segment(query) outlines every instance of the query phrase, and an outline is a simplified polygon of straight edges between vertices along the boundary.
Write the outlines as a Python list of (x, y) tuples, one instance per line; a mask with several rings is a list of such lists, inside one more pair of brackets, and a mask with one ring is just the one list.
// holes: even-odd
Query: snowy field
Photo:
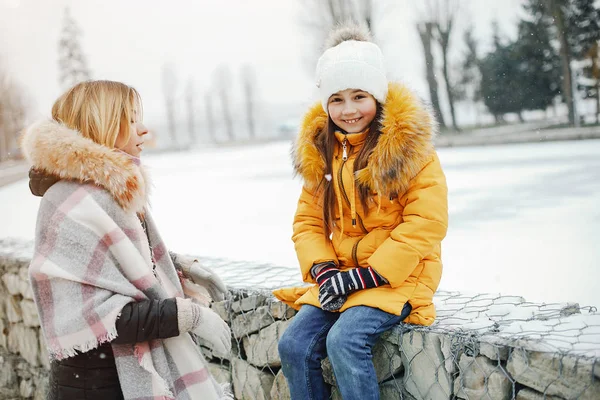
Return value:
[[(530, 302), (578, 302), (582, 305), (600, 306), (600, 140), (591, 140), (489, 147), (443, 148), (439, 152), (449, 183), (450, 229), (443, 245), (444, 270), (441, 289), (523, 296)], [(289, 143), (275, 143), (258, 147), (209, 149), (185, 153), (153, 155), (145, 158), (155, 182), (151, 208), (167, 243), (174, 251), (239, 260), (268, 262), (297, 270), (297, 263), (291, 238), (291, 224), (300, 188), (299, 179), (293, 179), (289, 156)], [(0, 189), (0, 237), (32, 238), (39, 201), (29, 193), (27, 180)]]

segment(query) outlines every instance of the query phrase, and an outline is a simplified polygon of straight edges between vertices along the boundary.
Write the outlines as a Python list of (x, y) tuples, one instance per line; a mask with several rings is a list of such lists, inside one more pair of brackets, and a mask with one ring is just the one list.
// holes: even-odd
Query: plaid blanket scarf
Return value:
[[(50, 356), (60, 360), (88, 350), (117, 337), (115, 323), (123, 307), (129, 302), (185, 296), (178, 275), (150, 214), (146, 212), (147, 237), (137, 216), (146, 203), (146, 179), (142, 170), (125, 155), (97, 144), (62, 125), (52, 122), (43, 122), (32, 126), (24, 135), (23, 148), (27, 157), (36, 168), (64, 179), (51, 187), (42, 199), (38, 214), (34, 255), (29, 272), (43, 332)], [(128, 345), (112, 345), (121, 387), (126, 399), (222, 399), (232, 398), (230, 393), (214, 380), (207, 369), (205, 360), (189, 334), (184, 333), (177, 337)], [(153, 273), (152, 261), (157, 265)], [(151, 253), (148, 236), (153, 247)]]

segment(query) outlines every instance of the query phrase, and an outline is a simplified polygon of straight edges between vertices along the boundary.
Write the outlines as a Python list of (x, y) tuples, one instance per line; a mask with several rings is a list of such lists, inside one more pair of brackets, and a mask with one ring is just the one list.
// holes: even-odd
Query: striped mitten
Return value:
[(318, 284), (320, 288), (324, 282), (328, 279), (334, 275), (339, 272), (339, 270), (334, 262), (329, 261), (327, 262), (319, 263), (314, 265), (310, 270), (311, 274)]
[(360, 267), (358, 268), (354, 268), (343, 272), (339, 272), (331, 277), (321, 285), (321, 289), (327, 292), (328, 294), (336, 296), (346, 295), (353, 291), (377, 287), (382, 285), (388, 282), (371, 267), (364, 268)]
[(319, 294), (319, 301), (323, 310), (331, 312), (339, 310), (347, 300), (347, 295), (333, 295), (325, 290), (325, 285), (320, 287)]
[(319, 301), (323, 310), (328, 311), (336, 311), (340, 309), (348, 297), (344, 295), (340, 296), (331, 294), (324, 290), (323, 289), (323, 284), (329, 280), (329, 279), (340, 272), (334, 262), (325, 262), (323, 263), (315, 264), (311, 269), (311, 273), (319, 285)]

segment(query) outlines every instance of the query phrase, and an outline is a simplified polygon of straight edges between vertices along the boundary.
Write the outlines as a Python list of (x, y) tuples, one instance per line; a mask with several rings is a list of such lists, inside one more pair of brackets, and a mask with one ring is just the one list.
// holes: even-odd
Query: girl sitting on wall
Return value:
[(328, 356), (343, 400), (379, 399), (378, 384), (372, 360), (372, 347), (382, 333), (402, 321), (424, 325), (433, 324), (435, 312), (432, 300), (441, 278), (441, 241), (446, 235), (448, 219), (446, 180), (432, 142), (437, 126), (434, 118), (418, 97), (403, 85), (386, 81), (383, 55), (378, 46), (369, 41), (369, 34), (358, 27), (347, 26), (333, 32), (329, 47), (319, 59), (316, 78), (322, 100), (306, 113), (293, 153), (296, 172), (303, 178), (304, 183), (293, 224), (293, 239), (304, 281), (316, 284), (310, 287), (277, 290), (274, 295), (300, 309), (278, 344), (283, 369), (293, 400), (328, 399), (331, 391), (322, 376), (321, 361)]

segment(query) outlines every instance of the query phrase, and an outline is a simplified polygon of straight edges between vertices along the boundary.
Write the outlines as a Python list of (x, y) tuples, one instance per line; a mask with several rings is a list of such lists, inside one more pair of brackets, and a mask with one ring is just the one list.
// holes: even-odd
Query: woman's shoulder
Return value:
[(89, 227), (94, 226), (93, 231), (98, 232), (105, 232), (108, 227), (118, 228), (122, 230), (136, 228), (139, 223), (136, 212), (124, 209), (105, 188), (89, 183), (83, 183), (75, 181), (62, 180), (51, 187), (42, 198), (38, 211), (37, 224), (39, 229), (43, 231), (49, 229), (66, 229), (74, 223)]
[(125, 212), (108, 190), (92, 183), (79, 182), (71, 180), (61, 180), (48, 189), (42, 199), (41, 206), (47, 205), (51, 205), (55, 208), (64, 212), (77, 207), (82, 210), (91, 212), (100, 209), (109, 214)]

